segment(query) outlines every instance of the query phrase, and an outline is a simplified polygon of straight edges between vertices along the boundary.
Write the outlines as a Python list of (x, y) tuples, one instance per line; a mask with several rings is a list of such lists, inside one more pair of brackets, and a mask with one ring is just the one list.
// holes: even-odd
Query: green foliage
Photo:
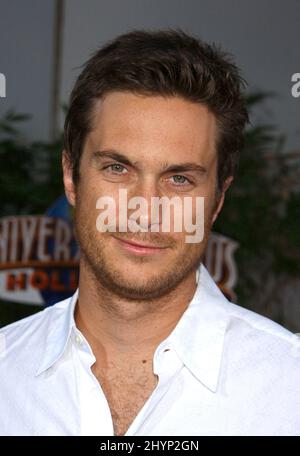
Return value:
[[(236, 253), (236, 259), (238, 264), (239, 278), (237, 293), (240, 302), (247, 307), (254, 307), (253, 301), (255, 294), (255, 288), (263, 287), (266, 279), (266, 274), (277, 278), (282, 274), (296, 277), (300, 275), (300, 198), (299, 185), (291, 185), (291, 174), (296, 175), (300, 184), (300, 157), (296, 168), (296, 163), (292, 167), (288, 165), (288, 155), (282, 152), (284, 142), (284, 138), (278, 134), (275, 127), (271, 125), (250, 126), (246, 134), (245, 147), (241, 153), (239, 167), (236, 177), (227, 193), (224, 208), (214, 226), (214, 230), (229, 236), (240, 243), (239, 247)], [(256, 105), (260, 105), (269, 94), (252, 94), (248, 100), (248, 106), (251, 114)]]
[(28, 119), (28, 115), (16, 114), (11, 110), (0, 121), (0, 171), (1, 175), (0, 184), (0, 216), (43, 213), (45, 210), (63, 191), (61, 175), (61, 139), (51, 143), (45, 142), (35, 142), (29, 143), (22, 138), (19, 132), (18, 124)]

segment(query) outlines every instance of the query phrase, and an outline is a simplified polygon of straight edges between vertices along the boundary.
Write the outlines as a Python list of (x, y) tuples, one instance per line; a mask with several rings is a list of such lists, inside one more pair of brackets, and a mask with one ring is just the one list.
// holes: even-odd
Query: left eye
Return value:
[(185, 176), (179, 175), (176, 175), (172, 176), (172, 179), (174, 179), (174, 183), (179, 184), (183, 184), (190, 183), (189, 178), (188, 180)]

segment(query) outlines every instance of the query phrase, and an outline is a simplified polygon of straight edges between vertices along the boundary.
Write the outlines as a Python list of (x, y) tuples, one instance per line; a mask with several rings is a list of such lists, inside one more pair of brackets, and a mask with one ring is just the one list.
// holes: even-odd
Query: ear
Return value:
[(219, 198), (215, 211), (213, 215), (211, 225), (213, 225), (213, 224), (217, 218), (223, 206), (225, 197), (226, 190), (229, 188), (233, 180), (233, 176), (229, 176), (225, 181), (222, 188), (221, 195)]
[(71, 206), (75, 206), (76, 197), (75, 186), (73, 180), (73, 172), (71, 163), (68, 155), (64, 149), (62, 156), (62, 157), (63, 179), (66, 197)]

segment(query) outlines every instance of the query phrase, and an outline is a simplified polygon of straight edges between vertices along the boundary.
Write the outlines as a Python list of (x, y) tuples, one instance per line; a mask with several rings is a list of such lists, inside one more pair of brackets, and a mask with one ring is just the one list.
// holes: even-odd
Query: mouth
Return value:
[(114, 236), (113, 237), (121, 246), (121, 247), (130, 252), (135, 254), (146, 255), (161, 253), (167, 250), (169, 248), (167, 247), (158, 247), (152, 244), (148, 243), (129, 241), (121, 240), (121, 239)]

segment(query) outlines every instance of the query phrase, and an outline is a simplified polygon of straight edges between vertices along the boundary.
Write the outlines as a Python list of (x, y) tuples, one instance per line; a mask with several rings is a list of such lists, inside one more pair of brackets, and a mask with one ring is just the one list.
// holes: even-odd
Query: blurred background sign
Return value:
[(78, 248), (73, 235), (72, 221), (68, 204), (65, 197), (60, 197), (44, 216), (12, 216), (0, 218), (0, 228), (1, 232), (0, 243), (0, 299), (3, 300), (38, 306), (48, 306), (71, 295), (77, 289), (78, 277)]

